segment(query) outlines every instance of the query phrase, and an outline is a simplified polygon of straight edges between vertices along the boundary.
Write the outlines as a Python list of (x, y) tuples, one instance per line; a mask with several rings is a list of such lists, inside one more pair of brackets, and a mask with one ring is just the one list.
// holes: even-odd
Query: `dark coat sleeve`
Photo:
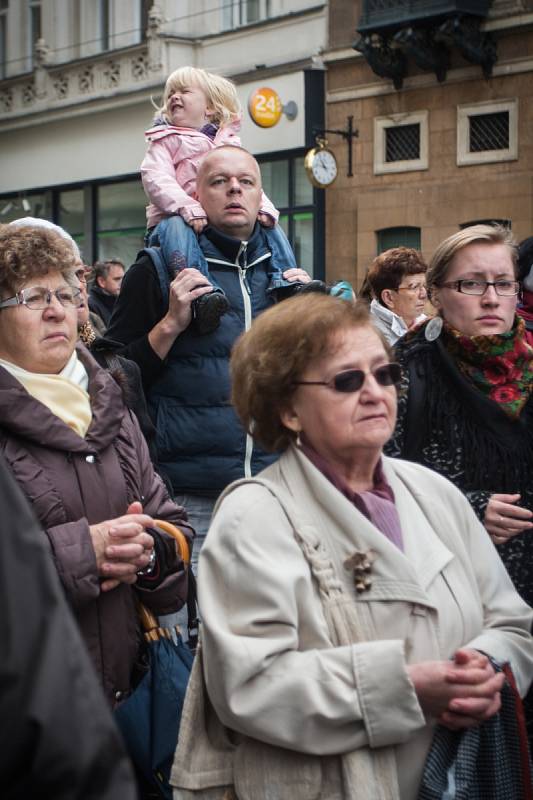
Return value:
[(3, 800), (23, 800), (34, 797), (52, 797), (57, 800), (133, 800), (137, 797), (132, 770), (60, 587), (58, 578), (38, 524), (14, 479), (2, 460), (0, 466), (0, 509), (2, 524), (0, 539), (0, 615), (2, 635), (2, 657), (0, 661), (0, 782)]
[(148, 339), (148, 334), (161, 319), (167, 311), (163, 306), (162, 296), (153, 264), (148, 256), (143, 256), (126, 272), (106, 334), (107, 338), (119, 342), (124, 346), (117, 352), (138, 364), (144, 385), (147, 389), (159, 374), (165, 362), (152, 349)]

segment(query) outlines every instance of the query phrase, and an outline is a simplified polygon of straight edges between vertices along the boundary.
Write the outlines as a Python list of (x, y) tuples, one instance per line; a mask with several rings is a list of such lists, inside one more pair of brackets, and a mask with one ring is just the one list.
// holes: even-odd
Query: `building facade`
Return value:
[(353, 0), (331, 0), (329, 10), (329, 46), (323, 58), (327, 66), (327, 129), (345, 129), (350, 115), (359, 134), (353, 144), (353, 177), (347, 177), (348, 144), (338, 134), (330, 137), (329, 145), (339, 162), (339, 177), (326, 192), (326, 229), (328, 277), (351, 280), (359, 287), (373, 257), (386, 248), (401, 244), (420, 248), (428, 259), (441, 239), (470, 223), (497, 220), (510, 225), (518, 241), (533, 234), (533, 0)]
[[(324, 271), (324, 194), (312, 188), (305, 175), (303, 157), (307, 146), (313, 142), (313, 130), (324, 125), (324, 68), (320, 57), (326, 43), (327, 3), (292, 0), (163, 0), (154, 3), (144, 0), (0, 0), (0, 223), (26, 215), (43, 216), (65, 227), (81, 244), (86, 262), (115, 256), (131, 264), (144, 239), (146, 199), (140, 183), (139, 168), (145, 151), (144, 130), (149, 127), (167, 76), (181, 65), (195, 65), (235, 80), (244, 111), (241, 135), (243, 145), (260, 159), (265, 190), (281, 213), (280, 221), (293, 244), (299, 263), (319, 277)], [(246, 109), (251, 92), (265, 86), (277, 91), (286, 111), (274, 128), (260, 128), (253, 123)]]

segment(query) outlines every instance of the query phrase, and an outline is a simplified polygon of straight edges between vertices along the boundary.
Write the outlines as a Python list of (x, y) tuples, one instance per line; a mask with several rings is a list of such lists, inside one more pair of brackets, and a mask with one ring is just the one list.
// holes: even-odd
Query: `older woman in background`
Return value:
[(185, 513), (173, 504), (153, 470), (137, 420), (125, 404), (120, 387), (77, 340), (78, 310), (81, 292), (74, 273), (80, 262), (70, 243), (53, 231), (39, 227), (7, 225), (0, 232), (0, 448), (45, 530), (53, 560), (110, 703), (115, 704), (129, 693), (139, 655), (141, 635), (135, 603), (135, 594), (156, 613), (170, 613), (181, 606), (187, 594), (187, 575), (176, 555), (174, 541), (155, 526), (154, 517), (182, 525)]
[(373, 298), (370, 305), (370, 312), (374, 325), (385, 337), (389, 344), (393, 345), (401, 337), (416, 323), (422, 321), (425, 317), (424, 312), (427, 296), (425, 275), (427, 270), (427, 266), (420, 253), (415, 249), (404, 247), (398, 247), (384, 251), (374, 259), (365, 278), (371, 290)]
[(456, 731), (476, 726), (498, 713), (502, 683), (486, 656), (511, 663), (523, 694), (533, 677), (533, 643), (529, 634), (533, 613), (515, 592), (501, 562), (464, 496), (448, 481), (421, 466), (383, 457), (382, 448), (394, 430), (400, 370), (364, 309), (324, 296), (291, 299), (265, 312), (239, 340), (232, 355), (233, 401), (244, 426), (268, 451), (283, 451), (279, 461), (255, 478), (232, 484), (221, 497), (199, 563), (199, 594), (203, 626), (202, 663), (209, 700), (227, 737), (215, 733), (213, 741), (227, 742), (218, 762), (202, 747), (199, 728), (205, 712), (193, 716), (187, 702), (183, 717), (197, 722), (181, 731), (173, 777), (176, 798), (190, 798), (188, 790), (233, 783), (237, 798), (346, 799), (358, 796), (415, 799), (436, 721)]

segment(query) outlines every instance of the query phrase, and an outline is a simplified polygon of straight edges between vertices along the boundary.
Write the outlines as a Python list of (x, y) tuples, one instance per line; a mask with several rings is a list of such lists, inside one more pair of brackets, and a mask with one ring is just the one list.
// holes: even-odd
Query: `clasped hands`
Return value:
[(148, 565), (154, 545), (153, 537), (145, 530), (155, 525), (153, 518), (143, 513), (143, 508), (140, 502), (132, 502), (128, 508), (124, 516), (89, 526), (90, 535), (95, 553), (98, 572), (101, 579), (101, 591), (105, 592), (115, 588), (121, 583), (133, 584), (137, 579), (137, 572)]
[(477, 651), (468, 649), (460, 649), (455, 654), (453, 661), (429, 661), (411, 665), (407, 669), (416, 691), (419, 702), (425, 715), (435, 717), (439, 723), (452, 730), (459, 730), (474, 727), (489, 719), (500, 710), (501, 703), (500, 692), (505, 681), (505, 674), (495, 672), (487, 656)]

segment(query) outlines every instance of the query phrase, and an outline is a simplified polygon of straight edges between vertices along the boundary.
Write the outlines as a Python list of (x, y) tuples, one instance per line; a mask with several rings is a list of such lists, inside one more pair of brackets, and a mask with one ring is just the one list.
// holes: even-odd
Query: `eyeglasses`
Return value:
[(493, 286), (497, 295), (502, 296), (514, 296), (518, 294), (520, 289), (520, 285), (519, 281), (513, 280), (502, 280), (491, 282), (482, 280), (466, 279), (461, 279), (456, 281), (440, 284), (445, 288), (450, 288), (467, 295), (481, 296), (485, 294), (489, 286)]
[(54, 290), (50, 290), (43, 287), (34, 287), (23, 289), (10, 298), (4, 300), (0, 302), (0, 309), (12, 306), (20, 305), (24, 305), (33, 310), (42, 310), (46, 308), (51, 304), (53, 295), (63, 307), (78, 307), (81, 293), (80, 289), (68, 286), (64, 286)]
[(406, 286), (400, 286), (394, 291), (407, 291), (420, 294), (421, 293), (427, 293), (427, 287), (425, 283), (419, 283)]
[(371, 374), (380, 386), (386, 386), (397, 385), (400, 383), (402, 374), (400, 364), (393, 362), (376, 368), (368, 372), (356, 369), (348, 370), (338, 373), (330, 381), (296, 381), (294, 385), (323, 385), (336, 391), (342, 393), (351, 393), (359, 391), (363, 385), (367, 375)]
[(89, 274), (92, 268), (85, 266), (75, 269), (75, 275), (80, 282), (86, 282)]

